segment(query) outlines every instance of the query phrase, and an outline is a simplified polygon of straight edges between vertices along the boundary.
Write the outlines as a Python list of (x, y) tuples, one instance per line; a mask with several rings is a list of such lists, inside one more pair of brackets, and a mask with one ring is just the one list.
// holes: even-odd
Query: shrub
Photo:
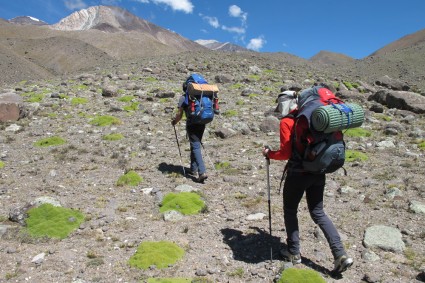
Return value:
[(135, 267), (142, 269), (147, 269), (153, 265), (160, 269), (165, 268), (175, 263), (184, 256), (184, 250), (175, 244), (171, 242), (166, 241), (152, 242), (147, 241), (140, 244), (135, 254), (130, 258), (128, 262), (130, 266)]
[(80, 211), (54, 206), (48, 203), (46, 203), (28, 210), (28, 217), (26, 221), (27, 226), (26, 229), (31, 236), (36, 237), (45, 237), (62, 239), (67, 237), (70, 233), (79, 227), (84, 220), (84, 216)]
[(313, 270), (308, 269), (288, 268), (283, 271), (279, 280), (277, 283), (326, 283), (326, 282), (322, 276), (317, 272)]
[(191, 192), (182, 192), (180, 193), (168, 193), (164, 198), (161, 204), (160, 212), (163, 213), (167, 211), (174, 210), (178, 211), (185, 215), (191, 215), (196, 214), (202, 211), (205, 207), (205, 203), (198, 194)]
[(67, 142), (63, 139), (57, 136), (53, 136), (53, 137), (46, 138), (39, 140), (34, 143), (35, 146), (44, 147), (61, 145), (66, 143)]
[(141, 182), (143, 181), (143, 178), (138, 175), (135, 171), (132, 170), (123, 175), (119, 178), (116, 184), (118, 186), (123, 186), (127, 185), (132, 186), (136, 186)]

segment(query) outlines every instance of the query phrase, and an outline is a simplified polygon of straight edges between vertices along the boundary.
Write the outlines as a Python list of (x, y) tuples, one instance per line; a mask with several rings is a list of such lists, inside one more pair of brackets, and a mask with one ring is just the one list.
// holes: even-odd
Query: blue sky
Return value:
[(388, 44), (404, 36), (425, 28), (425, 0), (291, 0), (178, 0), (0, 0), (0, 18), (9, 19), (19, 16), (31, 16), (52, 24), (78, 10), (98, 5), (108, 5), (119, 6), (138, 16), (164, 28), (174, 31), (191, 40), (203, 39), (207, 40), (212, 39), (222, 42), (229, 42), (261, 52), (286, 52), (307, 59), (323, 50), (345, 54), (357, 59), (361, 59)]

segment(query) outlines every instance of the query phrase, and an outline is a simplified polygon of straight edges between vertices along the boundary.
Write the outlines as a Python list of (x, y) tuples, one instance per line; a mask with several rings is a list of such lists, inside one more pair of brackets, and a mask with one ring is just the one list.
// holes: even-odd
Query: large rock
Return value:
[(401, 91), (389, 91), (381, 90), (370, 96), (369, 96), (368, 100), (377, 102), (387, 106), (389, 108), (394, 108), (402, 110), (407, 110), (419, 114), (425, 113), (425, 97), (413, 92)]
[(18, 121), (21, 115), (21, 110), (23, 106), (23, 102), (22, 97), (16, 94), (12, 93), (3, 93), (5, 94), (0, 94), (0, 122), (13, 121)]
[(365, 247), (370, 248), (378, 248), (386, 251), (390, 251), (400, 253), (405, 249), (405, 245), (402, 239), (402, 235), (400, 231), (395, 228), (382, 225), (375, 225), (377, 226), (372, 226), (366, 229), (363, 242), (364, 242)]
[(375, 83), (380, 86), (395, 90), (402, 90), (406, 91), (410, 89), (410, 87), (405, 83), (397, 79), (392, 78), (387, 75), (383, 75), (385, 76), (380, 77)]
[(418, 114), (422, 114), (425, 113), (425, 97), (413, 92), (401, 91), (392, 91), (388, 93), (386, 100), (387, 106), (390, 108), (395, 108), (403, 110), (408, 110)]

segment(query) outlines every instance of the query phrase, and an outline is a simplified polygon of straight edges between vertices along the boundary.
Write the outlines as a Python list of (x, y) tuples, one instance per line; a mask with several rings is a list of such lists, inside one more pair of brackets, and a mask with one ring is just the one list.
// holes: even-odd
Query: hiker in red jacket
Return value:
[[(287, 249), (281, 250), (282, 256), (295, 264), (301, 263), (300, 242), (297, 212), (299, 204), (305, 191), (310, 215), (314, 222), (318, 225), (325, 235), (334, 257), (334, 266), (333, 273), (340, 273), (344, 271), (353, 264), (352, 258), (348, 257), (341, 241), (340, 236), (333, 223), (326, 214), (323, 209), (323, 198), (326, 179), (325, 174), (315, 174), (303, 172), (301, 163), (294, 157), (292, 153), (294, 149), (303, 153), (305, 141), (308, 137), (308, 122), (304, 115), (297, 120), (297, 109), (292, 109), (287, 107), (290, 112), (283, 116), (280, 123), (280, 146), (279, 150), (274, 151), (265, 146), (262, 152), (266, 158), (278, 160), (288, 160), (285, 170), (286, 175), (283, 192), (284, 219), (287, 236)], [(302, 91), (298, 100), (302, 100)], [(295, 140), (291, 135), (296, 134)], [(295, 145), (291, 144), (295, 141)]]

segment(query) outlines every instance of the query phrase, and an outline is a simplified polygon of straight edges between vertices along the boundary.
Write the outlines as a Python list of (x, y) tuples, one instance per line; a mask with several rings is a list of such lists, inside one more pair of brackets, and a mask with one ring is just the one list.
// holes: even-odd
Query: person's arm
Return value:
[(294, 123), (294, 119), (292, 118), (285, 118), (281, 120), (280, 125), (280, 146), (279, 150), (275, 151), (268, 149), (267, 148), (263, 149), (263, 153), (266, 157), (270, 159), (281, 160), (287, 160), (291, 157), (292, 151), (292, 147), (291, 134)]
[(171, 124), (174, 126), (175, 125), (182, 119), (183, 115), (183, 108), (181, 107), (179, 107), (177, 112), (174, 118), (173, 120), (172, 118)]

